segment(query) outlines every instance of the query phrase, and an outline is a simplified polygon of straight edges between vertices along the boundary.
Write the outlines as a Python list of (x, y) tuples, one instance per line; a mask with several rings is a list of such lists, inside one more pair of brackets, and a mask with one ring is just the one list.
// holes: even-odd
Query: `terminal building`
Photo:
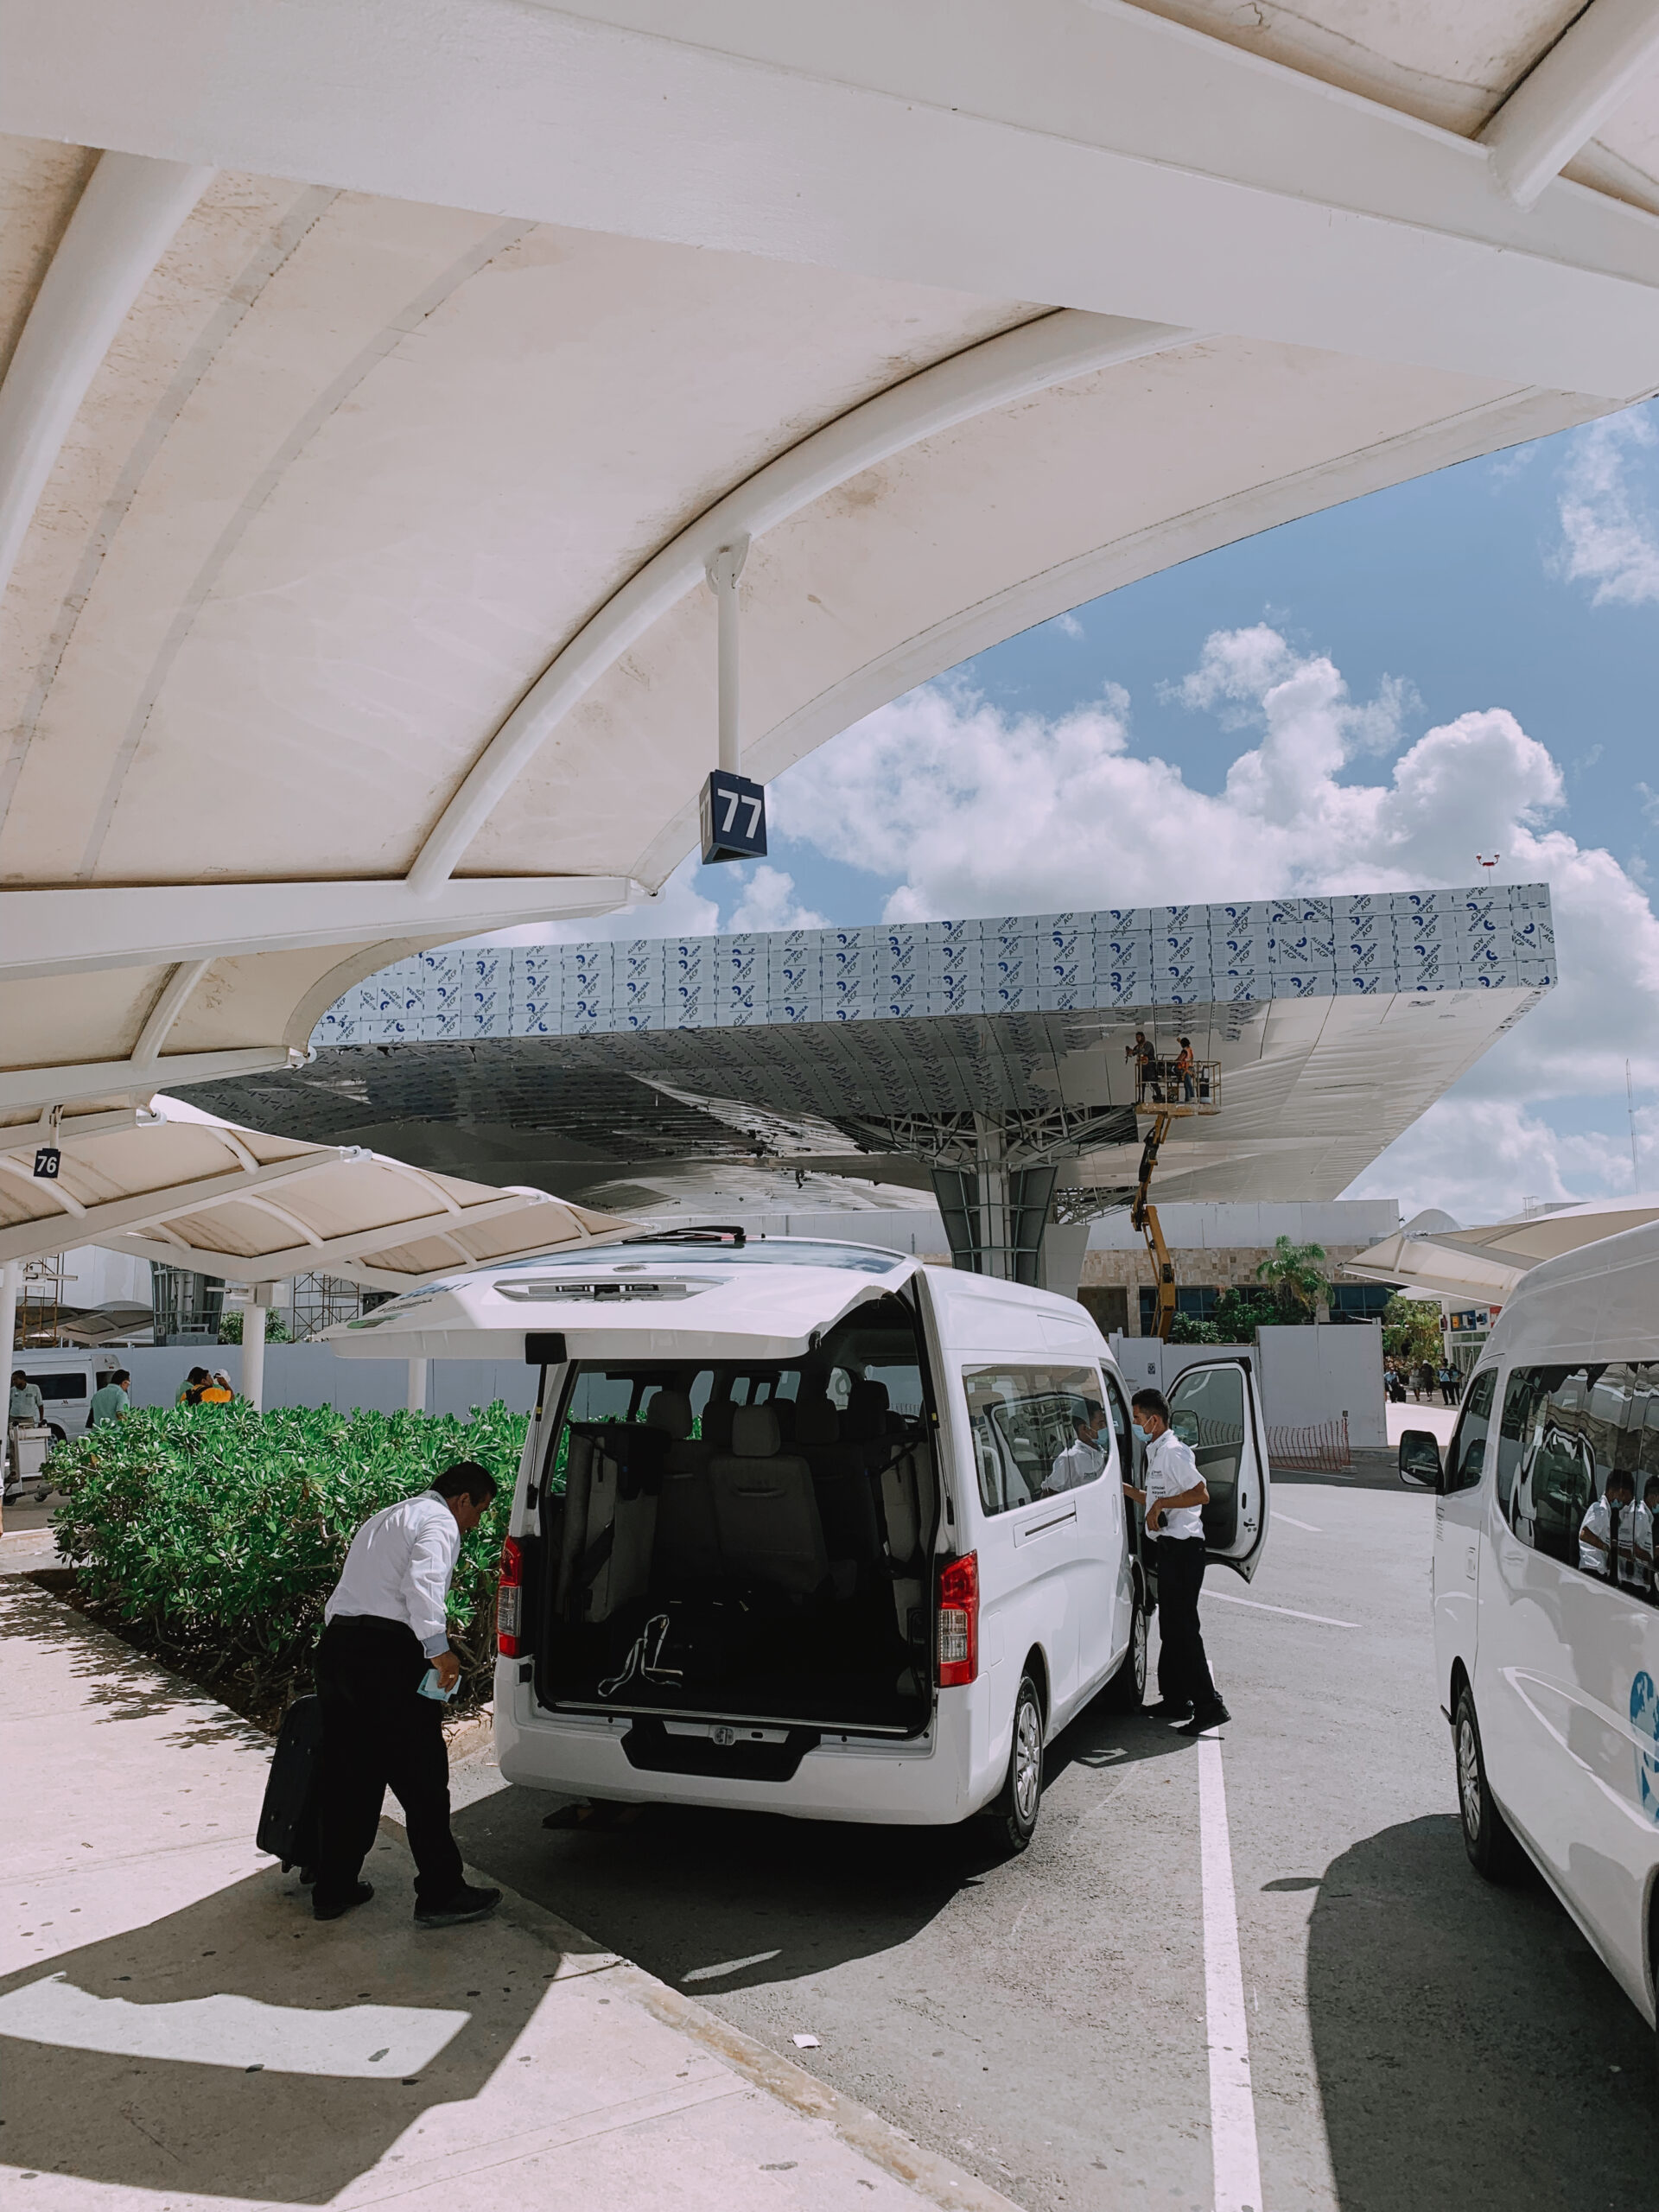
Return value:
[[(687, 1217), (837, 1211), (836, 1193), (937, 1216), (936, 1245), (962, 1265), (1065, 1288), (1122, 1291), (1122, 1326), (1140, 1326), (1134, 1257), (1086, 1226), (1124, 1207), (1136, 1177), (1148, 1105), (1135, 1052), (1141, 1035), (1160, 1069), (1191, 1039), (1201, 1110), (1176, 1122), (1162, 1150), (1155, 1196), (1179, 1206), (1328, 1205), (1555, 981), (1553, 923), (1544, 886), (1482, 886), (764, 934), (437, 951), (396, 963), (323, 1014), (308, 1065), (190, 1090), (195, 1103), (279, 1134), (370, 1145), (418, 1165), (540, 1188), (609, 1211)], [(1195, 1249), (1249, 1255), (1281, 1231), (1221, 1241), (1194, 1216)], [(1371, 1214), (1334, 1243), (1357, 1250), (1398, 1225)], [(1248, 1262), (1205, 1263), (1194, 1287), (1218, 1293)]]

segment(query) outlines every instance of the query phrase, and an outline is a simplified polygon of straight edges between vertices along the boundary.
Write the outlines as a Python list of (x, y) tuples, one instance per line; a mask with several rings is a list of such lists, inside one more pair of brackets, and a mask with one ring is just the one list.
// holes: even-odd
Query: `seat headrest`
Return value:
[(726, 1452), (731, 1448), (734, 1408), (730, 1400), (711, 1400), (705, 1407), (702, 1418), (701, 1431), (702, 1440), (716, 1452)]
[(775, 1408), (769, 1404), (737, 1407), (734, 1415), (732, 1449), (736, 1455), (746, 1457), (772, 1457), (778, 1452), (779, 1442), (779, 1423)]
[(692, 1423), (692, 1414), (689, 1394), (660, 1388), (653, 1395), (646, 1409), (645, 1421), (647, 1426), (666, 1433), (672, 1439), (682, 1441), (690, 1436)]
[(886, 1385), (877, 1381), (864, 1379), (852, 1384), (847, 1412), (846, 1433), (855, 1440), (869, 1440), (886, 1434), (889, 1398)]
[(803, 1399), (797, 1403), (796, 1440), (804, 1446), (831, 1445), (838, 1441), (840, 1424), (838, 1410), (828, 1396)]

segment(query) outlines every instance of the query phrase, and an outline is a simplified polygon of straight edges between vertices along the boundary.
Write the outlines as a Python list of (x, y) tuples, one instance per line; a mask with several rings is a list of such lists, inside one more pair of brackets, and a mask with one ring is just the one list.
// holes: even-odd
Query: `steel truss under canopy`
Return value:
[(327, 1010), (312, 1065), (193, 1092), (200, 1102), (289, 1135), (361, 1143), (480, 1178), (525, 1178), (594, 1205), (648, 1209), (690, 1164), (715, 1162), (869, 1178), (934, 1191), (960, 1263), (1022, 1280), (1039, 1279), (1044, 1225), (1097, 1209), (1100, 1193), (1133, 1186), (1141, 1152), (1135, 1109), (1170, 1086), (1142, 1077), (1135, 1041), (1143, 1033), (1161, 1068), (1187, 1037), (1221, 1110), (1174, 1122), (1158, 1164), (1160, 1198), (1333, 1198), (1554, 982), (1553, 918), (1542, 886), (1481, 887), (758, 935), (451, 951), (397, 964)]

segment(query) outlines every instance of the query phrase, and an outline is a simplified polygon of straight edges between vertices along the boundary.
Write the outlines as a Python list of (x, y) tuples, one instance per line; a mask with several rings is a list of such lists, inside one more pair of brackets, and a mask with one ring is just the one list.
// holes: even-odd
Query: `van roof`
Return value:
[(1500, 1313), (1487, 1349), (1494, 1356), (1531, 1360), (1617, 1358), (1659, 1359), (1659, 1221), (1640, 1225), (1541, 1262), (1526, 1274)]
[(1094, 1321), (1074, 1300), (921, 1262), (890, 1249), (824, 1240), (771, 1238), (715, 1243), (689, 1236), (644, 1238), (461, 1272), (410, 1293), (323, 1333), (337, 1352), (352, 1357), (524, 1357), (527, 1334), (561, 1332), (572, 1358), (683, 1357), (691, 1344), (707, 1357), (785, 1359), (802, 1356), (813, 1337), (865, 1300), (896, 1290), (924, 1270), (939, 1305), (965, 1313), (978, 1308), (995, 1333), (995, 1311), (1015, 1306), (1057, 1349), (1099, 1344)]
[(456, 1273), (324, 1332), (336, 1351), (349, 1357), (524, 1357), (527, 1334), (562, 1332), (573, 1358), (683, 1357), (690, 1338), (707, 1357), (785, 1359), (804, 1354), (811, 1337), (864, 1300), (898, 1288), (918, 1271), (915, 1259), (890, 1250), (817, 1240), (769, 1239), (717, 1243), (690, 1236), (644, 1238)]

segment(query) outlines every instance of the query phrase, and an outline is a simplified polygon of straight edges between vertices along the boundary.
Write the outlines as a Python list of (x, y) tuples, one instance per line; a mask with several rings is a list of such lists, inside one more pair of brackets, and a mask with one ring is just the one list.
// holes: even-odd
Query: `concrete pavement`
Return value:
[(740, 2212), (931, 2204), (1006, 2209), (998, 2192), (537, 1906), (512, 1894), (491, 1923), (444, 1933), (416, 1932), (402, 1831), (387, 1821), (368, 1869), (377, 1897), (340, 1923), (315, 1924), (305, 1894), (252, 1847), (270, 1745), (247, 1723), (148, 1662), (18, 1575), (15, 1556), (0, 1576), (6, 1692), (0, 1731), (10, 1820), (0, 1919), (0, 2184), (10, 2203), (79, 2212), (240, 2205), (429, 2205), (455, 2212), (525, 2201), (621, 2211), (671, 2205)]

